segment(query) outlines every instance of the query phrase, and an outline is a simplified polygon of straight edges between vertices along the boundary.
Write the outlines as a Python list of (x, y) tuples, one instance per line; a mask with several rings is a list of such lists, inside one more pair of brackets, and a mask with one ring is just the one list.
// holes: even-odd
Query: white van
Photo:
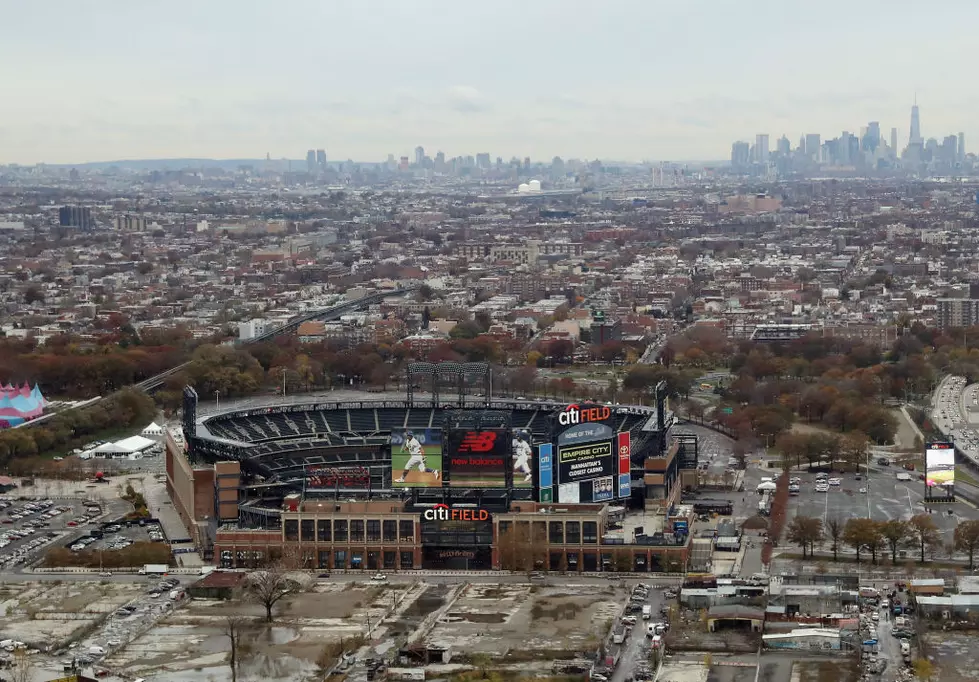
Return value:
[(647, 604), (642, 606), (642, 616), (643, 620), (649, 620), (651, 617), (651, 605)]
[(91, 646), (89, 649), (89, 654), (94, 655), (105, 655), (107, 652), (105, 648), (98, 646)]

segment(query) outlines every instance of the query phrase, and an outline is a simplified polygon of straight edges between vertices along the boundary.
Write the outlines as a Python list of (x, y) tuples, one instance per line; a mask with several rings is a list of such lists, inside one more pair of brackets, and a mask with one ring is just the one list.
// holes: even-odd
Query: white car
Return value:
[(376, 582), (383, 582), (387, 581), (387, 576), (382, 573), (377, 573), (371, 577), (371, 581)]
[(860, 488), (859, 491), (861, 494), (865, 494), (867, 493), (867, 489), (865, 488)]
[(837, 486), (841, 485), (841, 479), (837, 478), (831, 478), (828, 480), (828, 484), (832, 486)]

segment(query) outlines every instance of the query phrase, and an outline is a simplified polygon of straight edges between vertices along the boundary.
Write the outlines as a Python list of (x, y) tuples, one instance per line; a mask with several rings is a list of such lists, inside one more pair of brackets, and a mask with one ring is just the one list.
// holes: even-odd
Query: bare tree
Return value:
[(35, 667), (30, 657), (25, 649), (22, 648), (15, 651), (14, 658), (10, 670), (11, 682), (30, 682), (34, 679)]
[(241, 650), (242, 641), (249, 627), (249, 622), (246, 617), (238, 615), (228, 615), (225, 620), (222, 630), (222, 634), (228, 638), (230, 643), (229, 659), (228, 660), (231, 671), (231, 682), (237, 682), (237, 676)]
[(248, 590), (251, 597), (266, 609), (266, 622), (271, 623), (273, 619), (272, 611), (275, 605), (284, 598), (300, 591), (301, 585), (295, 580), (289, 577), (281, 564), (272, 564), (266, 568), (254, 572), (249, 576), (248, 585)]
[(826, 533), (831, 541), (832, 542), (831, 549), (833, 553), (834, 562), (837, 560), (840, 541), (843, 537), (844, 525), (840, 520), (836, 518), (826, 520)]

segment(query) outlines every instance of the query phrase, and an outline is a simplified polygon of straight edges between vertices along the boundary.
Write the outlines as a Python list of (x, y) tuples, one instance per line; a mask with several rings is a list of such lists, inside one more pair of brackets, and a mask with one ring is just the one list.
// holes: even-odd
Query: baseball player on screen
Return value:
[(406, 463), (401, 477), (395, 480), (396, 483), (404, 483), (409, 471), (414, 468), (417, 468), (419, 472), (434, 474), (435, 479), (438, 480), (440, 471), (427, 468), (423, 446), (415, 436), (412, 431), (406, 431), (404, 440), (400, 452), (405, 453), (407, 452), (410, 456)]
[(519, 431), (515, 433), (515, 437), (512, 442), (514, 457), (514, 473), (521, 473), (525, 474), (524, 482), (530, 482), (532, 477), (530, 463), (530, 459), (532, 455), (532, 448), (529, 442), (530, 438), (526, 431)]

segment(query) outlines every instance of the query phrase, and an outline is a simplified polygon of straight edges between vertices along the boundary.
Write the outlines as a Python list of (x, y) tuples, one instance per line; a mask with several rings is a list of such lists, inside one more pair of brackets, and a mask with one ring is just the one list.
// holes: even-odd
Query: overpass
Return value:
[[(285, 324), (270, 330), (259, 336), (244, 341), (238, 340), (235, 345), (246, 345), (264, 342), (285, 334), (295, 333), (301, 324), (315, 320), (333, 321), (343, 315), (371, 304), (378, 303), (388, 297), (404, 295), (415, 291), (418, 287), (410, 286), (388, 291), (374, 293), (357, 300), (344, 302), (327, 308), (308, 312), (294, 318)], [(161, 373), (134, 385), (137, 389), (148, 392), (155, 390), (162, 386), (168, 378), (187, 368), (192, 363), (188, 361), (180, 364)]]

